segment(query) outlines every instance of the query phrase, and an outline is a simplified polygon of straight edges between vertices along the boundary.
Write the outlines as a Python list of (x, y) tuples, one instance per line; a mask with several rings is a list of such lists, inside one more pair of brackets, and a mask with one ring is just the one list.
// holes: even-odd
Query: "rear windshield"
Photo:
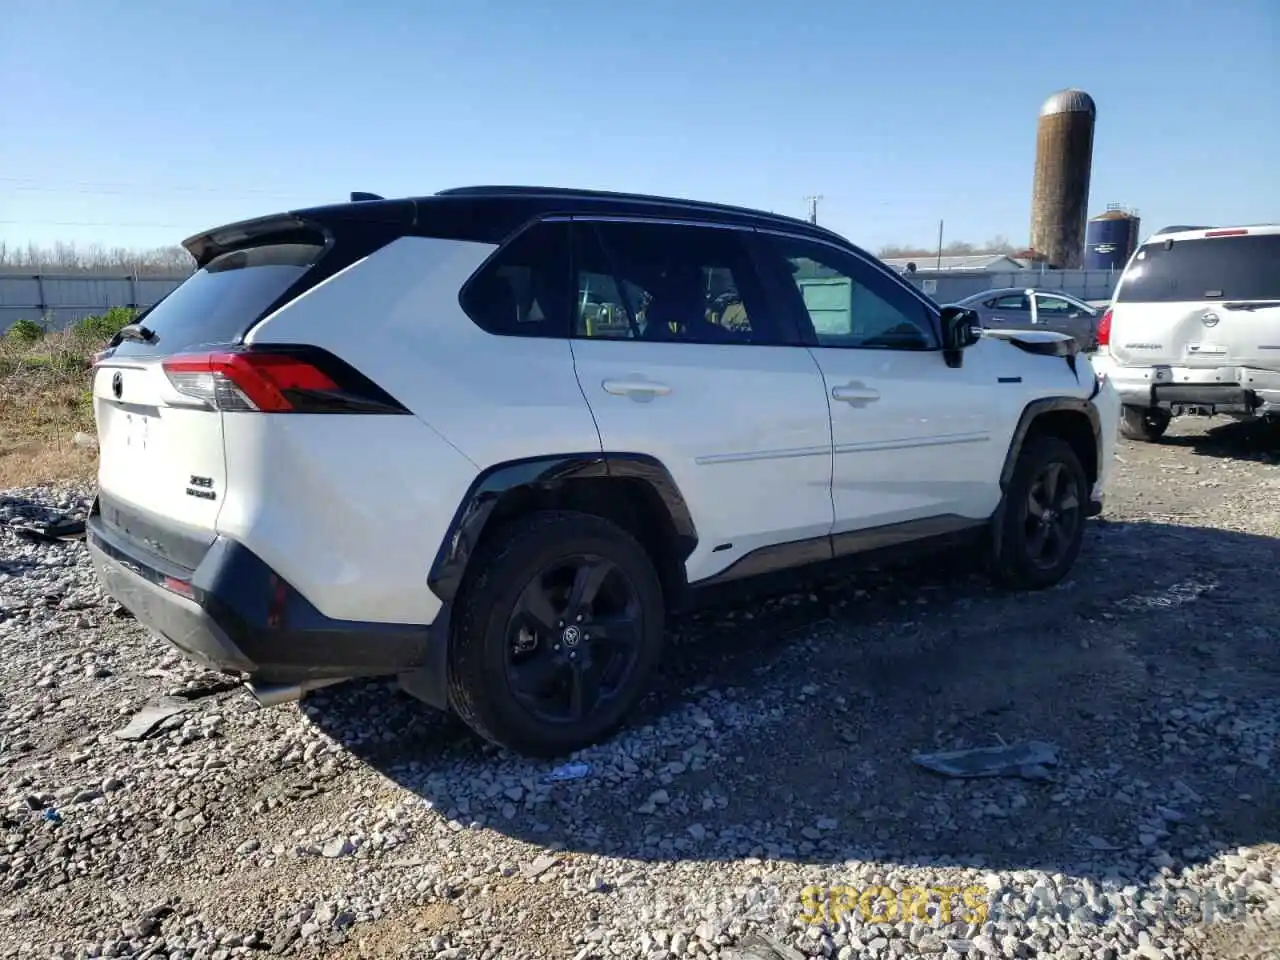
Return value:
[(1280, 233), (1172, 241), (1167, 248), (1165, 242), (1155, 241), (1143, 246), (1122, 278), (1116, 297), (1116, 302), (1178, 302), (1216, 300), (1280, 300)]
[(179, 286), (142, 318), (141, 323), (155, 334), (154, 341), (147, 343), (131, 340), (122, 341), (115, 351), (116, 356), (168, 355), (207, 345), (227, 344), (236, 341), (269, 305), (282, 294), (316, 262), (324, 248), (318, 245), (302, 244), (272, 244), (231, 252), (217, 257)]

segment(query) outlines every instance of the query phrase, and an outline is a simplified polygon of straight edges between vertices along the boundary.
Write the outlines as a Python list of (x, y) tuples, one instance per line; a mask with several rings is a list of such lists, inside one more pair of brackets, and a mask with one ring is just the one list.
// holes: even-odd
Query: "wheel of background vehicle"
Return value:
[(474, 556), (470, 566), (476, 573), (460, 591), (450, 651), (450, 702), (463, 721), (483, 738), (524, 755), (560, 756), (600, 741), (616, 731), (641, 695), (663, 646), (664, 606), (660, 581), (647, 553), (633, 537), (609, 521), (588, 514), (546, 510), (520, 518), (501, 531)]
[(1087, 476), (1078, 458), (1068, 443), (1056, 437), (1034, 437), (1026, 443), (1020, 453), (1006, 495), (998, 538), (993, 546), (992, 567), (996, 582), (1015, 589), (1041, 589), (1057, 583), (1069, 572), (1079, 553), (1083, 537), (1088, 486)]
[(1129, 439), (1150, 442), (1158, 441), (1164, 434), (1171, 420), (1171, 414), (1157, 408), (1147, 408), (1125, 405), (1122, 410), (1120, 429), (1121, 435)]

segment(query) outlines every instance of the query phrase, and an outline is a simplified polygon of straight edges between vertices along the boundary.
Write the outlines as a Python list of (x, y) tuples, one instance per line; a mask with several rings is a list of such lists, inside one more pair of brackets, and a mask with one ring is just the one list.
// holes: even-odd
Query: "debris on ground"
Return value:
[(1053, 744), (1040, 741), (1027, 742), (913, 755), (915, 763), (936, 773), (957, 778), (1016, 777), (1041, 780), (1051, 778), (1048, 768), (1058, 764), (1058, 750)]
[(146, 706), (137, 712), (126, 726), (116, 731), (115, 736), (121, 740), (137, 741), (145, 739), (153, 733), (168, 719), (192, 708), (192, 702), (186, 699), (175, 697), (167, 697), (155, 703)]
[(582, 779), (589, 775), (592, 766), (585, 762), (571, 762), (560, 765), (549, 773), (547, 779), (551, 782), (568, 782)]

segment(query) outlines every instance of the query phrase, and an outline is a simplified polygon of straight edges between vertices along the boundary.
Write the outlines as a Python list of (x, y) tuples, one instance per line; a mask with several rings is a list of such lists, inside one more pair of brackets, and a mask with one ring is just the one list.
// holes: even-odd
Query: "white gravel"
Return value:
[[(1121, 445), (1117, 489), (1070, 582), (1041, 595), (996, 594), (962, 556), (913, 571), (876, 571), (680, 623), (655, 693), (626, 732), (576, 758), (590, 766), (585, 778), (554, 783), (551, 765), (502, 755), (382, 682), (341, 685), (284, 708), (257, 709), (248, 694), (189, 664), (100, 595), (82, 543), (32, 544), (10, 530), (25, 517), (84, 510), (90, 489), (8, 490), (0, 500), (0, 957), (161, 957), (212, 960), (265, 953), (295, 957), (586, 958), (969, 957), (1147, 958), (1280, 956), (1280, 656), (1280, 599), (1274, 575), (1280, 529), (1280, 456), (1269, 436), (1191, 423), (1158, 446)], [(1049, 781), (940, 779), (910, 763), (914, 751), (994, 744), (998, 738), (1052, 740), (1062, 759)], [(137, 710), (166, 696), (186, 707), (141, 742), (115, 736)]]

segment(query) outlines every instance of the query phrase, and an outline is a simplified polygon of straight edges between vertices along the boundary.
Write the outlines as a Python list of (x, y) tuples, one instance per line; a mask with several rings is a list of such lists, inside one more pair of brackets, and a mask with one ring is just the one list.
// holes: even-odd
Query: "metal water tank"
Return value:
[(1106, 212), (1091, 219), (1087, 225), (1084, 262), (1085, 270), (1122, 270), (1137, 247), (1140, 220), (1135, 214), (1123, 209), (1117, 204), (1109, 204)]
[(1084, 90), (1066, 89), (1051, 95), (1041, 107), (1037, 131), (1030, 237), (1030, 247), (1046, 256), (1049, 266), (1067, 269), (1080, 267), (1084, 247), (1096, 108), (1093, 100)]

